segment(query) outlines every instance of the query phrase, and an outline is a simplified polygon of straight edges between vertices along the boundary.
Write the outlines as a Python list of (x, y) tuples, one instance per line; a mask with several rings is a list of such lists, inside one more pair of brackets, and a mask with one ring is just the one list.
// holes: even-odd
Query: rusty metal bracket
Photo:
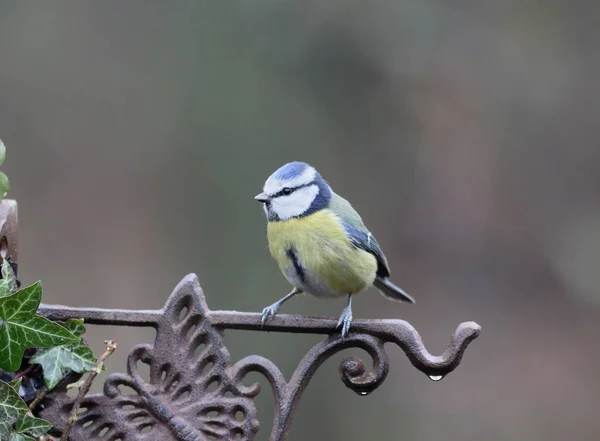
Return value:
[[(88, 324), (154, 327), (157, 332), (154, 344), (136, 345), (129, 354), (126, 374), (111, 374), (105, 381), (103, 394), (89, 395), (84, 401), (70, 437), (71, 441), (126, 441), (149, 440), (174, 441), (223, 440), (253, 440), (259, 429), (258, 415), (254, 400), (260, 391), (260, 384), (244, 385), (243, 380), (249, 372), (259, 372), (269, 381), (275, 402), (275, 413), (269, 441), (283, 441), (288, 434), (296, 405), (315, 372), (328, 357), (348, 348), (362, 348), (373, 359), (370, 370), (359, 357), (345, 357), (339, 367), (341, 379), (346, 386), (360, 395), (366, 395), (381, 385), (388, 374), (389, 360), (383, 344), (392, 342), (401, 348), (415, 367), (437, 382), (457, 367), (467, 346), (479, 335), (481, 327), (472, 321), (459, 324), (442, 356), (433, 356), (427, 351), (417, 331), (408, 322), (401, 320), (355, 320), (347, 338), (342, 340), (335, 330), (337, 319), (330, 318), (277, 315), (261, 326), (261, 314), (229, 311), (210, 311), (196, 275), (190, 274), (179, 283), (161, 310), (122, 310), (72, 307), (41, 304), (38, 313), (52, 320), (62, 321), (72, 318), (83, 318)], [(288, 382), (274, 362), (260, 356), (250, 355), (232, 364), (222, 338), (227, 329), (255, 331), (323, 334), (328, 336), (305, 355)], [(40, 408), (39, 415), (52, 422), (58, 432), (64, 429), (73, 402), (62, 385), (46, 396)], [(140, 374), (139, 364), (149, 365), (150, 381), (145, 381)]]

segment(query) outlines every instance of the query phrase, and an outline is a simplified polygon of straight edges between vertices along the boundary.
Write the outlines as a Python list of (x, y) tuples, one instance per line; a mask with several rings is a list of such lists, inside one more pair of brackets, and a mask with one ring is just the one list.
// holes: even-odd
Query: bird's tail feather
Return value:
[(414, 299), (400, 288), (387, 279), (377, 275), (373, 284), (383, 295), (392, 300), (403, 302), (412, 303), (416, 303)]

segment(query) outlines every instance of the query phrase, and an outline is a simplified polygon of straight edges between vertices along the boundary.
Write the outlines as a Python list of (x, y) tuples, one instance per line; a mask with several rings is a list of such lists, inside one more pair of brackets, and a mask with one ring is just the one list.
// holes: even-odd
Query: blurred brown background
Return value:
[[(42, 279), (46, 302), (99, 307), (158, 308), (185, 273), (197, 272), (211, 308), (258, 311), (288, 292), (288, 285), (267, 253), (264, 212), (253, 199), (268, 175), (287, 160), (305, 160), (318, 168), (337, 192), (352, 200), (390, 259), (394, 280), (418, 299), (415, 307), (391, 303), (372, 291), (355, 299), (356, 318), (405, 318), (416, 326), (432, 353), (441, 353), (458, 322), (475, 319), (484, 329), (456, 371), (437, 384), (413, 368), (398, 348), (389, 347), (393, 366), (384, 386), (364, 399), (343, 387), (334, 360), (319, 370), (298, 409), (290, 440), (398, 441), (511, 440), (597, 440), (600, 427), (599, 279), (600, 243), (600, 148), (599, 143), (600, 3), (593, 1), (334, 1), (103, 1), (0, 1), (0, 135), (9, 149), (5, 166), (20, 210), (20, 275), (25, 284)], [(288, 376), (317, 337), (231, 332), (226, 337), (234, 360), (253, 352), (273, 358)], [(108, 364), (109, 371), (123, 371), (128, 347), (154, 337), (148, 329), (90, 328), (95, 351), (101, 353), (103, 338), (118, 339), (120, 351)], [(287, 304), (281, 312), (338, 316), (345, 303), (304, 297)], [(267, 391), (259, 399), (262, 427), (258, 439), (267, 440), (273, 408)]]

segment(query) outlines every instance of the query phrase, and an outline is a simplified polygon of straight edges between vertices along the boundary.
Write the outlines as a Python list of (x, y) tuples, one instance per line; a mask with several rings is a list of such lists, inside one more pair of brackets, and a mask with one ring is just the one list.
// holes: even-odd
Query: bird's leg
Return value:
[(341, 328), (341, 335), (344, 339), (348, 333), (353, 318), (351, 309), (352, 303), (352, 297), (351, 293), (348, 297), (348, 302), (346, 307), (343, 311), (339, 318), (336, 328), (337, 329)]
[(294, 288), (291, 292), (281, 299), (273, 304), (269, 306), (264, 308), (262, 312), (262, 316), (261, 325), (264, 325), (267, 319), (271, 316), (275, 316), (282, 305), (293, 296), (302, 292), (299, 288), (294, 287)]

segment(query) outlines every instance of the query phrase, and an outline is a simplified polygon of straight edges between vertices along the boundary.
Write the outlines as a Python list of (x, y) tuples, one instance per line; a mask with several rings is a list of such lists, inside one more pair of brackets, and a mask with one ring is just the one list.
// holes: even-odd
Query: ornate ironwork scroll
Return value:
[[(289, 431), (294, 410), (302, 393), (318, 367), (332, 355), (346, 348), (363, 348), (372, 359), (373, 367), (370, 371), (359, 357), (346, 357), (340, 365), (340, 376), (346, 386), (363, 396), (376, 389), (387, 377), (389, 362), (384, 347), (385, 342), (395, 343), (402, 348), (413, 365), (434, 380), (439, 380), (457, 367), (467, 346), (480, 333), (480, 326), (473, 322), (466, 322), (458, 326), (446, 351), (440, 356), (433, 356), (426, 350), (418, 333), (410, 324), (402, 320), (356, 320), (348, 337), (342, 340), (335, 331), (336, 319), (278, 315), (261, 327), (261, 314), (209, 310), (196, 276), (192, 274), (185, 277), (174, 290), (163, 309), (143, 311), (113, 310), (42, 305), (38, 313), (55, 321), (83, 317), (86, 323), (95, 324), (154, 327), (158, 331), (154, 345), (141, 345), (134, 347), (128, 357), (127, 374), (111, 374), (106, 381), (103, 394), (87, 396), (71, 437), (72, 441), (97, 440), (109, 441), (160, 440), (170, 441), (225, 440), (253, 440), (259, 428), (254, 400), (260, 390), (260, 385), (244, 386), (243, 379), (249, 372), (257, 372), (265, 376), (272, 387), (276, 408), (270, 440), (282, 441)], [(225, 329), (329, 334), (328, 338), (311, 349), (300, 363), (289, 382), (271, 361), (253, 354), (232, 365), (222, 339)], [(62, 388), (48, 395), (41, 416), (51, 421), (59, 431), (63, 429), (73, 403)], [(139, 374), (140, 362), (150, 366), (150, 382), (144, 381)]]
[[(359, 357), (345, 357), (338, 368), (343, 383), (358, 394), (366, 395), (382, 384), (388, 374), (389, 362), (383, 345), (389, 342), (400, 346), (414, 366), (434, 380), (440, 380), (457, 367), (468, 344), (479, 335), (481, 327), (472, 321), (458, 325), (445, 352), (439, 356), (433, 356), (426, 350), (418, 333), (408, 322), (401, 320), (354, 320), (348, 338), (342, 340), (335, 330), (337, 319), (286, 315), (277, 315), (261, 326), (261, 314), (209, 310), (196, 276), (191, 273), (179, 283), (161, 310), (120, 310), (72, 307), (41, 304), (38, 313), (52, 320), (64, 321), (70, 318), (83, 318), (88, 324), (154, 327), (157, 331), (154, 345), (135, 345), (128, 357), (126, 374), (111, 374), (105, 382), (103, 393), (86, 396), (70, 437), (71, 441), (147, 441), (253, 440), (260, 429), (254, 399), (260, 391), (260, 384), (245, 386), (242, 381), (249, 372), (259, 372), (269, 381), (275, 401), (275, 412), (270, 441), (283, 441), (290, 428), (295, 407), (313, 375), (322, 363), (336, 353), (348, 348), (362, 348), (371, 357), (373, 366), (369, 370)], [(324, 334), (329, 337), (313, 347), (299, 364), (289, 382), (271, 361), (253, 354), (232, 365), (228, 351), (223, 342), (223, 336), (226, 329)], [(17, 224), (16, 201), (2, 200), (0, 204), (0, 257), (10, 262), (16, 273), (17, 265)], [(52, 422), (58, 432), (64, 428), (73, 404), (64, 387), (68, 379), (46, 396), (38, 409), (41, 416)], [(150, 373), (149, 381), (144, 380), (140, 372), (140, 364), (148, 364)]]

